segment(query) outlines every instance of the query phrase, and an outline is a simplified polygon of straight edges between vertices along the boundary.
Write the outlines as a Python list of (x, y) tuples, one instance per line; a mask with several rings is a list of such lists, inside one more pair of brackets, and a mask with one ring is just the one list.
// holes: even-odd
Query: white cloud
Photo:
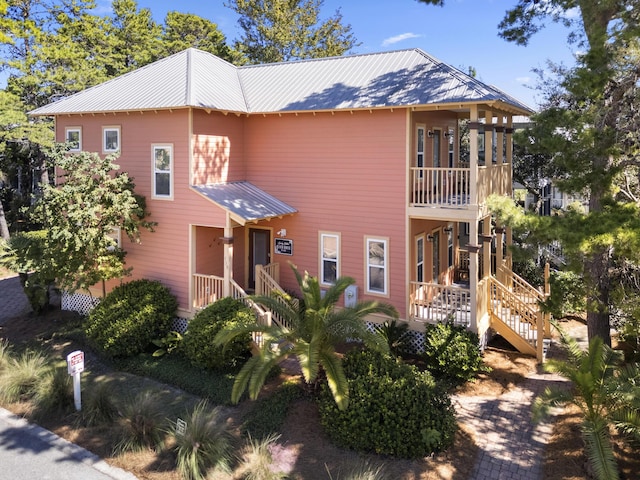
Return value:
[(387, 38), (382, 42), (382, 46), (387, 46), (401, 42), (409, 39), (422, 37), (422, 35), (417, 34), (409, 32)]
[(527, 76), (523, 76), (525, 77), (517, 77), (516, 80), (518, 83), (523, 84), (527, 84), (531, 82), (531, 77)]

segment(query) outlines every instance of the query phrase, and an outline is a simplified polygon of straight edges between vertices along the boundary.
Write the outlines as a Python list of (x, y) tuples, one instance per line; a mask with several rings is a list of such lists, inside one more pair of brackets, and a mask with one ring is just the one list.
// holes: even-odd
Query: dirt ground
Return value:
[[(332, 445), (322, 431), (315, 404), (301, 399), (294, 406), (284, 426), (279, 448), (273, 452), (275, 461), (290, 470), (292, 479), (341, 478), (351, 466), (364, 464), (384, 465), (384, 471), (392, 478), (402, 480), (426, 480), (437, 479), (468, 480), (478, 452), (473, 437), (462, 424), (452, 448), (438, 455), (416, 461), (397, 460), (373, 455), (364, 455), (340, 449)], [(113, 456), (111, 450), (115, 441), (113, 428), (75, 428), (68, 418), (51, 418), (39, 423), (61, 436), (94, 452), (112, 464), (130, 471), (140, 478), (148, 480), (179, 480), (179, 476), (173, 468), (174, 459), (169, 451), (156, 455), (151, 452)], [(462, 395), (499, 396), (523, 380), (527, 374), (536, 370), (536, 360), (513, 351), (507, 343), (498, 341), (485, 351), (484, 358), (491, 371), (481, 375), (477, 381), (468, 384), (456, 393)], [(587, 480), (577, 415), (575, 411), (567, 410), (559, 418), (545, 457), (545, 480)], [(74, 346), (54, 335), (56, 327), (69, 320), (71, 314), (67, 312), (53, 311), (40, 318), (28, 316), (15, 318), (0, 327), (0, 338), (5, 338), (15, 345), (28, 343), (50, 347), (55, 352), (69, 351)], [(243, 409), (243, 405), (230, 411), (230, 422), (237, 424)], [(28, 414), (28, 405), (14, 404), (7, 407), (19, 414)], [(640, 471), (640, 463), (637, 459), (626, 471), (631, 472)], [(625, 455), (631, 460), (634, 455)]]

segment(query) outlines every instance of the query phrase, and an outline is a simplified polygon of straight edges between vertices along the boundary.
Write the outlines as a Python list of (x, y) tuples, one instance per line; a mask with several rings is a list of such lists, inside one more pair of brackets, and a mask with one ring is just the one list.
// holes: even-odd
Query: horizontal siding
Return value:
[[(273, 222), (269, 225), (276, 231), (283, 227), (287, 229), (287, 237), (294, 240), (294, 255), (290, 257), (276, 255), (273, 260), (281, 262), (293, 261), (300, 269), (317, 276), (319, 258), (318, 231), (341, 232), (341, 275), (355, 277), (361, 298), (376, 299), (381, 297), (364, 295), (365, 278), (364, 245), (365, 235), (389, 238), (390, 269), (389, 273), (390, 295), (383, 300), (392, 302), (404, 314), (406, 289), (405, 284), (405, 167), (406, 119), (404, 111), (391, 111), (364, 112), (271, 117), (250, 117), (247, 121), (246, 134), (251, 140), (246, 146), (248, 173), (248, 180), (297, 209), (297, 215)], [(283, 283), (290, 288), (296, 286), (290, 269), (285, 266), (282, 270)]]

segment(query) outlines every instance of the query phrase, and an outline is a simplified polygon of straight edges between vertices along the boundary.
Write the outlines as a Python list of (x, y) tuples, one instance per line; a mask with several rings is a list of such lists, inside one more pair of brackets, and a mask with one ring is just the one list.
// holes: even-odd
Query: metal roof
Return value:
[(230, 213), (233, 219), (242, 225), (248, 223), (297, 213), (296, 209), (281, 201), (250, 183), (245, 181), (204, 185), (195, 185), (191, 188)]
[(232, 65), (209, 53), (191, 48), (114, 79), (33, 111), (32, 115), (47, 115), (98, 112), (107, 112), (192, 107), (244, 113), (267, 113), (414, 106), (444, 104), (488, 103), (497, 102), (517, 113), (526, 115), (532, 112), (531, 108), (498, 89), (483, 83), (417, 49), (238, 67)]

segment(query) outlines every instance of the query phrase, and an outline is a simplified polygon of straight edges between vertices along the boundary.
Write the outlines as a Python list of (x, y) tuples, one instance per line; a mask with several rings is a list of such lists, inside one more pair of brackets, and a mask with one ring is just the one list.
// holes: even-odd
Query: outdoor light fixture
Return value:
[(426, 237), (427, 241), (432, 242), (434, 241), (434, 235), (430, 234), (426, 234), (428, 235)]
[(427, 137), (431, 138), (435, 135), (434, 134), (432, 130), (428, 130), (427, 133)]
[(448, 226), (443, 229), (445, 233), (451, 233), (453, 231), (453, 227), (452, 226)]
[(448, 138), (453, 136), (454, 134), (453, 130), (447, 130), (444, 134), (445, 137)]

